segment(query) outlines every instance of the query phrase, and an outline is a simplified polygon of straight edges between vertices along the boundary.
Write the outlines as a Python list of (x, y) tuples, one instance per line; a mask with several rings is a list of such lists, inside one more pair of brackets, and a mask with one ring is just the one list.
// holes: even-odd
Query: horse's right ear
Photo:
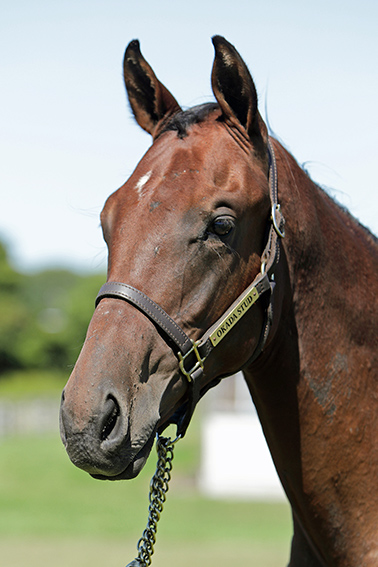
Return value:
[(130, 104), (136, 120), (140, 126), (154, 137), (159, 131), (162, 120), (181, 110), (180, 106), (172, 95), (157, 78), (150, 66), (144, 58), (141, 53), (138, 40), (133, 40), (129, 44), (125, 52), (123, 66), (125, 84)]

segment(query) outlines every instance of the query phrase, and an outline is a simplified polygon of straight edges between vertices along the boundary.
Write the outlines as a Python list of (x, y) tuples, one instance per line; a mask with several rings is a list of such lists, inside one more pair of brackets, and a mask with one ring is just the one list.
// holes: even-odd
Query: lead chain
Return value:
[(138, 554), (137, 558), (127, 565), (127, 567), (148, 567), (151, 563), (151, 558), (154, 552), (154, 546), (156, 541), (157, 525), (161, 515), (169, 486), (171, 475), (174, 445), (178, 438), (173, 441), (169, 438), (158, 436), (156, 444), (158, 458), (156, 470), (150, 482), (149, 503), (149, 514), (146, 528), (137, 545)]

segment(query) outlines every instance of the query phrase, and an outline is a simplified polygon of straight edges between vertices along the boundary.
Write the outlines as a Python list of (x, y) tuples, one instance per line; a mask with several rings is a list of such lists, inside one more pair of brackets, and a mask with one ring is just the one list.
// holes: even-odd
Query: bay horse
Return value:
[(109, 254), (107, 282), (101, 289), (83, 348), (63, 393), (61, 408), (61, 437), (73, 463), (97, 479), (131, 479), (139, 473), (150, 453), (156, 434), (174, 421), (183, 437), (199, 397), (221, 380), (242, 370), (260, 420), (277, 471), (292, 508), (294, 529), (289, 566), (369, 567), (378, 565), (378, 515), (377, 240), (309, 178), (285, 148), (268, 134), (267, 128), (259, 113), (255, 85), (241, 55), (222, 36), (213, 37), (215, 55), (211, 78), (215, 101), (183, 111), (143, 57), (137, 39), (128, 44), (124, 59), (124, 78), (131, 108), (138, 124), (152, 136), (153, 143), (125, 184), (108, 198), (100, 218)]

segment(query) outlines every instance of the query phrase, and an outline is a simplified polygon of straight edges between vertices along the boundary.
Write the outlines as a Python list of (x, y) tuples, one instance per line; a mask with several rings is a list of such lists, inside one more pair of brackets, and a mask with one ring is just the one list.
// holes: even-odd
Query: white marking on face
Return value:
[(136, 184), (136, 188), (139, 195), (141, 195), (144, 187), (150, 178), (152, 174), (152, 171), (149, 171), (140, 178)]

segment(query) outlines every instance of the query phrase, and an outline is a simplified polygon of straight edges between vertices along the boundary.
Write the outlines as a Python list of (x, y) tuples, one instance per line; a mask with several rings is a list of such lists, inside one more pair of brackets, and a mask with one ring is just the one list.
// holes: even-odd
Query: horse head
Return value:
[[(138, 41), (132, 41), (126, 49), (124, 60), (124, 78), (130, 104), (138, 124), (152, 136), (153, 143), (125, 184), (108, 198), (101, 215), (101, 223), (109, 254), (107, 282), (120, 282), (142, 298), (141, 303), (122, 300), (121, 295), (103, 293), (94, 312), (82, 350), (63, 394), (61, 410), (61, 435), (72, 462), (97, 478), (122, 479), (135, 477), (144, 465), (158, 430), (162, 430), (188, 402), (190, 386), (179, 367), (176, 347), (163, 325), (159, 325), (149, 312), (148, 305), (152, 305), (170, 318), (193, 343), (203, 336), (262, 271), (262, 255), (266, 244), (271, 207), (269, 192), (269, 162), (267, 129), (258, 111), (256, 89), (247, 67), (234, 47), (221, 37), (213, 38), (215, 56), (212, 73), (212, 88), (217, 102), (196, 107), (183, 111), (173, 96), (160, 82), (140, 52)], [(224, 337), (220, 346), (203, 356), (203, 371), (198, 379), (196, 400), (222, 377), (238, 372), (256, 354), (264, 325), (266, 304), (260, 299)]]

